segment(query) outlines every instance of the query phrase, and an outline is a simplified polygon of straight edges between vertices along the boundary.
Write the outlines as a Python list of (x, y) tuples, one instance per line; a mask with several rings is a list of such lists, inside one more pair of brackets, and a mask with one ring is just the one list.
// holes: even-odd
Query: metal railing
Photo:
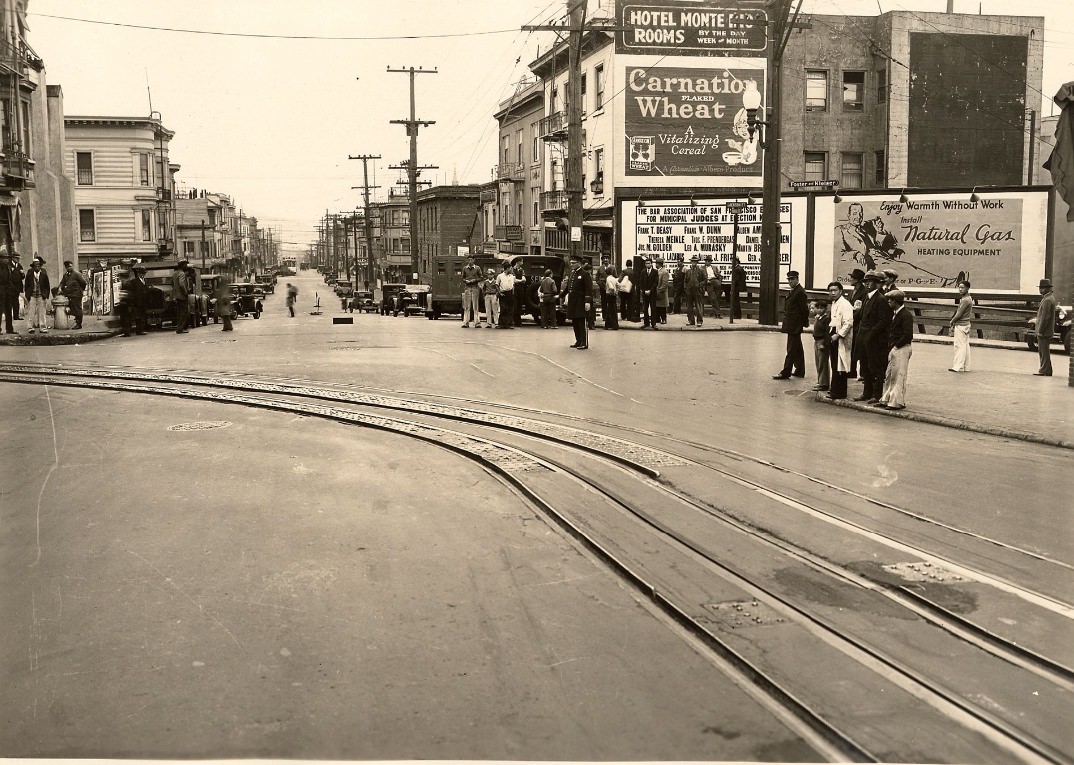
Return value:
[(496, 166), (496, 180), (524, 180), (525, 176), (525, 169), (522, 163), (501, 163)]
[(541, 119), (538, 128), (538, 132), (543, 139), (548, 140), (565, 138), (568, 126), (568, 120), (566, 112), (556, 112)]
[(540, 208), (543, 212), (560, 210), (565, 211), (568, 206), (568, 195), (566, 191), (549, 191), (540, 193)]

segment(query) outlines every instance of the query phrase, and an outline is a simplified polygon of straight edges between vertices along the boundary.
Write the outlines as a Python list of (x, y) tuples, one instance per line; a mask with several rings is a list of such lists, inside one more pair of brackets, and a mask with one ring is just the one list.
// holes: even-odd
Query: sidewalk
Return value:
[[(950, 373), (952, 338), (934, 335), (915, 335), (908, 381), (907, 410), (890, 411), (848, 400), (828, 401), (821, 392), (813, 395), (818, 403), (855, 410), (855, 414), (904, 419), (1074, 450), (1074, 389), (1067, 385), (1070, 361), (1059, 346), (1052, 346), (1053, 378), (1034, 377), (1038, 356), (1023, 343), (971, 339), (971, 373)], [(0, 335), (0, 346), (35, 346), (81, 344), (117, 336), (120, 331), (107, 328), (105, 322), (87, 317), (84, 330), (51, 330), (46, 334), (26, 334), (24, 321), (17, 324), (23, 329), (18, 335)], [(687, 333), (707, 333), (708, 341), (719, 342), (711, 333), (724, 332), (778, 333), (778, 327), (758, 324), (755, 319), (706, 318), (702, 326), (689, 326), (684, 314), (671, 314), (658, 332)], [(807, 378), (787, 382), (801, 386), (802, 393), (810, 393), (815, 377), (810, 335), (803, 336), (807, 362)], [(766, 355), (776, 353), (782, 358), (783, 337), (755, 338), (766, 345)], [(619, 322), (623, 330), (653, 332), (637, 323)], [(849, 387), (851, 398), (861, 393), (862, 385), (852, 380)], [(4, 351), (0, 360), (14, 358)], [(172, 334), (153, 332), (150, 337)]]

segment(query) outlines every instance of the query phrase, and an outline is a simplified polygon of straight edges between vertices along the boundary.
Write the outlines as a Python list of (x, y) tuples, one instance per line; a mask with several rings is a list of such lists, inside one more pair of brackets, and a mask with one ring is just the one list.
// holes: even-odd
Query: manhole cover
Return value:
[(177, 424), (169, 427), (168, 430), (180, 432), (205, 430), (229, 427), (232, 423), (225, 421), (204, 421), (202, 422), (197, 422)]

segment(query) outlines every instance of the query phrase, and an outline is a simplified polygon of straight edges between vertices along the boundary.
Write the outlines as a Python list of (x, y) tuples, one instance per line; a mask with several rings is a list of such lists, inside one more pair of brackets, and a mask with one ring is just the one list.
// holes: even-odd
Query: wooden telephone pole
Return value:
[(437, 74), (436, 68), (429, 70), (411, 67), (402, 69), (394, 69), (387, 67), (388, 73), (408, 73), (410, 77), (410, 118), (406, 120), (390, 120), (390, 124), (405, 124), (410, 141), (410, 157), (407, 166), (409, 182), (409, 198), (410, 220), (409, 225), (410, 237), (411, 273), (416, 274), (419, 269), (418, 249), (416, 240), (417, 224), (417, 198), (418, 175), (421, 169), (438, 169), (434, 167), (419, 168), (417, 158), (417, 135), (420, 127), (434, 125), (435, 121), (417, 120), (416, 115), (415, 86), (415, 74)]
[[(380, 155), (364, 155), (352, 156), (348, 155), (349, 160), (361, 160), (363, 164), (364, 232), (367, 246), (366, 269), (366, 281), (371, 284), (374, 280), (373, 248), (371, 223), (370, 190), (380, 186), (369, 186), (368, 161), (380, 159)], [(357, 278), (357, 252), (356, 254), (356, 280)]]

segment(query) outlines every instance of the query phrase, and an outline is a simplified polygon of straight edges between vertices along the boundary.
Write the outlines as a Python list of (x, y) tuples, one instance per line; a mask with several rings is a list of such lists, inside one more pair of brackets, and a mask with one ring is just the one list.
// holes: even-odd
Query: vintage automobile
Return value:
[(354, 286), (350, 280), (340, 279), (333, 285), (333, 289), (336, 295), (341, 298), (348, 298), (354, 293)]
[[(1061, 344), (1065, 352), (1069, 354), (1071, 350), (1071, 336), (1072, 320), (1074, 313), (1071, 306), (1057, 306), (1055, 323), (1056, 329), (1051, 342)], [(1036, 351), (1038, 346), (1038, 339), (1036, 331), (1036, 317), (1028, 319), (1028, 327), (1025, 337), (1029, 350)]]
[(399, 311), (406, 317), (425, 314), (430, 291), (429, 285), (415, 284), (406, 286), (397, 294), (397, 301), (399, 305)]
[(348, 307), (350, 312), (358, 311), (360, 313), (377, 311), (377, 307), (374, 301), (374, 297), (372, 292), (364, 290), (359, 290), (350, 299)]
[(216, 314), (216, 300), (215, 293), (223, 276), (219, 274), (208, 274), (201, 276), (201, 297), (204, 304), (207, 317), (211, 317), (214, 323), (219, 323), (219, 318)]
[(399, 308), (396, 298), (396, 294), (405, 288), (407, 284), (399, 283), (385, 283), (376, 288), (374, 292), (374, 300), (381, 315), (387, 315), (390, 313), (394, 316), (398, 316)]
[(252, 314), (254, 319), (259, 319), (263, 309), (263, 303), (264, 293), (258, 284), (247, 282), (229, 284), (229, 290), (232, 296), (233, 311), (236, 316), (246, 316)]
[[(172, 296), (172, 277), (177, 265), (175, 261), (159, 261), (139, 264), (146, 269), (145, 280), (148, 288), (146, 318), (147, 329), (161, 329), (166, 325), (175, 326), (177, 313)], [(207, 323), (209, 313), (199, 268), (192, 268), (193, 288), (188, 299), (189, 318), (188, 327), (193, 328)], [(129, 272), (121, 277), (128, 278)]]
[(255, 282), (261, 287), (265, 294), (274, 294), (276, 279), (275, 275), (271, 274), (260, 274), (255, 277)]
[[(509, 258), (509, 262), (512, 267), (521, 267), (526, 279), (522, 312), (530, 314), (536, 324), (540, 325), (540, 309), (539, 284), (546, 270), (551, 270), (553, 279), (561, 290), (565, 285), (566, 266), (562, 258), (557, 256), (527, 255), (516, 255)], [(556, 316), (557, 324), (562, 325), (566, 323), (566, 310), (561, 301), (556, 303)]]
[(497, 275), (501, 269), (502, 259), (473, 253), (468, 255), (447, 255), (434, 257), (428, 263), (426, 271), (420, 273), (420, 280), (431, 287), (425, 306), (425, 316), (431, 320), (439, 319), (444, 314), (462, 314), (462, 295), (464, 287), (462, 272), (468, 257), (474, 257), (475, 265), (481, 269), (483, 277), (491, 267)]

